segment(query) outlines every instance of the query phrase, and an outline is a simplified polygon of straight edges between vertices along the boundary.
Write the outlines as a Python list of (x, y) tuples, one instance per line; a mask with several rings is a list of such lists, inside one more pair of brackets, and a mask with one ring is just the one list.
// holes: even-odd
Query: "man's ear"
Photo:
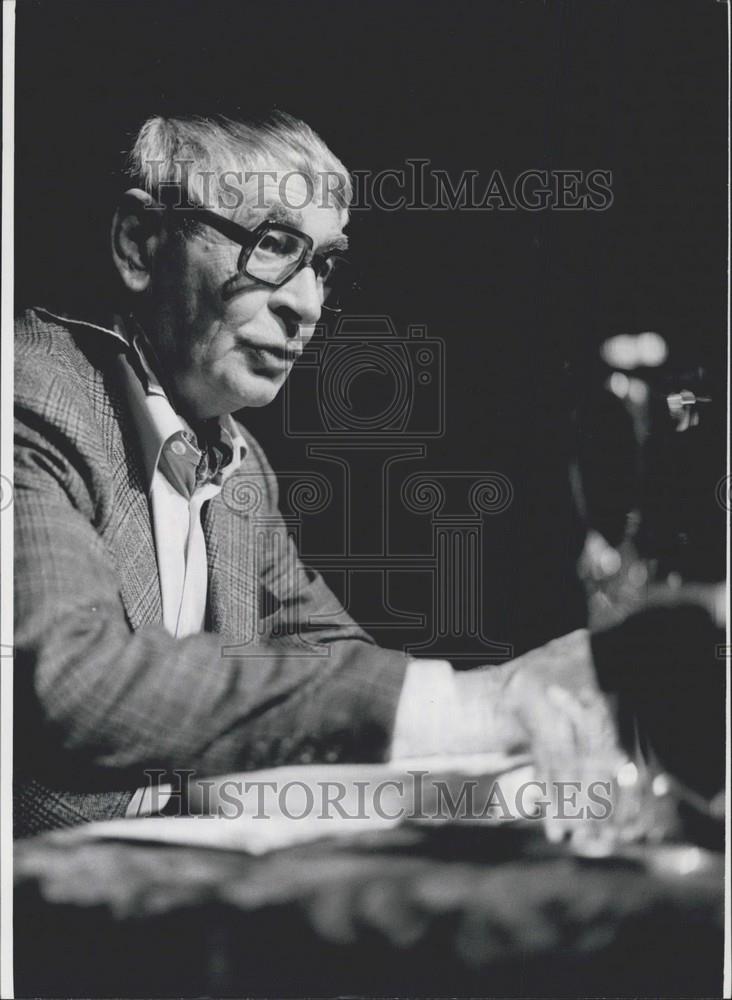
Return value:
[(151, 196), (140, 189), (132, 189), (126, 192), (113, 217), (111, 231), (111, 245), (113, 260), (123, 282), (130, 292), (143, 292), (149, 287), (152, 275), (152, 263), (161, 239), (161, 211)]

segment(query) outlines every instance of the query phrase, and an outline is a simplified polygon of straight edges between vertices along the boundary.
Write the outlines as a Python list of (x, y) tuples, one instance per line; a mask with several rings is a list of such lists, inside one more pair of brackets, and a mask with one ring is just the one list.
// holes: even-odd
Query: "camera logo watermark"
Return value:
[[(339, 580), (335, 587), (344, 606), (384, 646), (420, 656), (434, 655), (479, 664), (511, 659), (512, 646), (484, 633), (484, 535), (487, 520), (503, 515), (514, 502), (514, 486), (506, 473), (492, 467), (423, 472), (431, 441), (445, 436), (447, 422), (446, 401), (447, 343), (429, 334), (425, 324), (411, 324), (403, 331), (387, 315), (344, 315), (331, 327), (318, 327), (283, 390), (283, 436), (303, 445), (303, 466), (278, 472), (279, 512), (267, 503), (271, 485), (254, 473), (229, 477), (222, 490), (223, 503), (240, 517), (241, 540), (264, 572), (253, 566), (254, 578), (271, 580), (274, 588), (248, 623), (249, 632), (223, 649), (223, 656), (266, 656), (269, 638), (287, 639), (288, 655), (327, 656), (331, 646), (319, 640), (318, 621), (298, 622), (292, 597), (308, 585), (302, 564)], [(310, 545), (311, 533), (325, 518), (331, 542), (326, 550)], [(371, 594), (369, 615), (351, 607), (351, 594)], [(274, 575), (266, 569), (276, 562), (280, 570)], [(417, 583), (419, 604), (413, 599)]]
[(722, 509), (728, 512), (732, 511), (732, 475), (727, 474), (719, 479), (715, 488), (715, 494), (717, 502)]
[[(356, 316), (347, 315), (340, 318), (333, 328), (321, 327), (305, 349), (296, 369), (296, 381), (285, 384), (285, 432), (288, 437), (309, 439), (326, 436), (330, 442), (339, 437), (344, 441), (377, 436), (380, 442), (388, 436), (403, 440), (441, 437), (445, 431), (445, 408), (446, 346), (442, 338), (430, 337), (424, 324), (411, 324), (401, 336), (389, 316), (380, 315)], [(379, 386), (379, 393), (357, 396), (358, 384), (367, 380)], [(292, 394), (292, 386), (297, 388), (296, 400)]]

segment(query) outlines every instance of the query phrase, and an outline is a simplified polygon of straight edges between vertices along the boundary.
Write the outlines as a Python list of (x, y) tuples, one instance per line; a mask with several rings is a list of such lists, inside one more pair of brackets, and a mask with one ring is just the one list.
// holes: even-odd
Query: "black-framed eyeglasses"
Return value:
[(323, 298), (323, 308), (340, 313), (342, 296), (354, 287), (353, 269), (347, 258), (338, 252), (332, 251), (326, 254), (313, 253), (313, 239), (302, 231), (283, 223), (264, 221), (252, 231), (208, 209), (200, 208), (187, 208), (182, 210), (185, 216), (210, 226), (242, 247), (237, 264), (239, 272), (260, 283), (275, 288), (284, 284), (297, 272), (308, 265), (312, 268)]

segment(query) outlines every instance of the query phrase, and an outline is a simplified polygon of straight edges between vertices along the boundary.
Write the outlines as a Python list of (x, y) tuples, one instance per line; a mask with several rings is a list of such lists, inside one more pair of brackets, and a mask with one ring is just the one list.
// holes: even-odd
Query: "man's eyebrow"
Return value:
[(322, 255), (326, 254), (333, 251), (346, 251), (349, 246), (349, 242), (348, 237), (344, 234), (339, 234), (323, 241), (323, 243), (318, 247), (317, 252)]
[[(289, 208), (278, 202), (273, 202), (264, 206), (265, 213), (262, 221), (267, 221), (289, 225), (294, 228), (303, 229), (303, 216), (299, 210)], [(337, 233), (332, 237), (326, 238), (321, 245), (317, 247), (317, 252), (322, 254), (334, 251), (344, 251), (348, 249), (349, 245), (348, 237), (342, 233)]]
[(287, 208), (280, 203), (273, 203), (265, 206), (264, 221), (270, 221), (283, 223), (291, 226), (295, 228), (302, 228), (303, 222), (302, 212), (296, 210)]

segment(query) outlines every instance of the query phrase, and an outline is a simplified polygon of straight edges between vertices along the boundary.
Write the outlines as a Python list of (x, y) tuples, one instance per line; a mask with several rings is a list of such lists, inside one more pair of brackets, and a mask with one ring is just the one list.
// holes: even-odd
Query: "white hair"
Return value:
[(347, 211), (353, 194), (350, 176), (344, 165), (307, 124), (282, 111), (274, 111), (262, 118), (237, 121), (224, 117), (151, 117), (141, 126), (127, 160), (127, 174), (133, 184), (146, 191), (159, 203), (183, 195), (189, 205), (211, 208), (231, 207), (232, 192), (247, 174), (283, 168), (300, 174), (307, 180), (309, 190), (322, 192), (334, 208)]

